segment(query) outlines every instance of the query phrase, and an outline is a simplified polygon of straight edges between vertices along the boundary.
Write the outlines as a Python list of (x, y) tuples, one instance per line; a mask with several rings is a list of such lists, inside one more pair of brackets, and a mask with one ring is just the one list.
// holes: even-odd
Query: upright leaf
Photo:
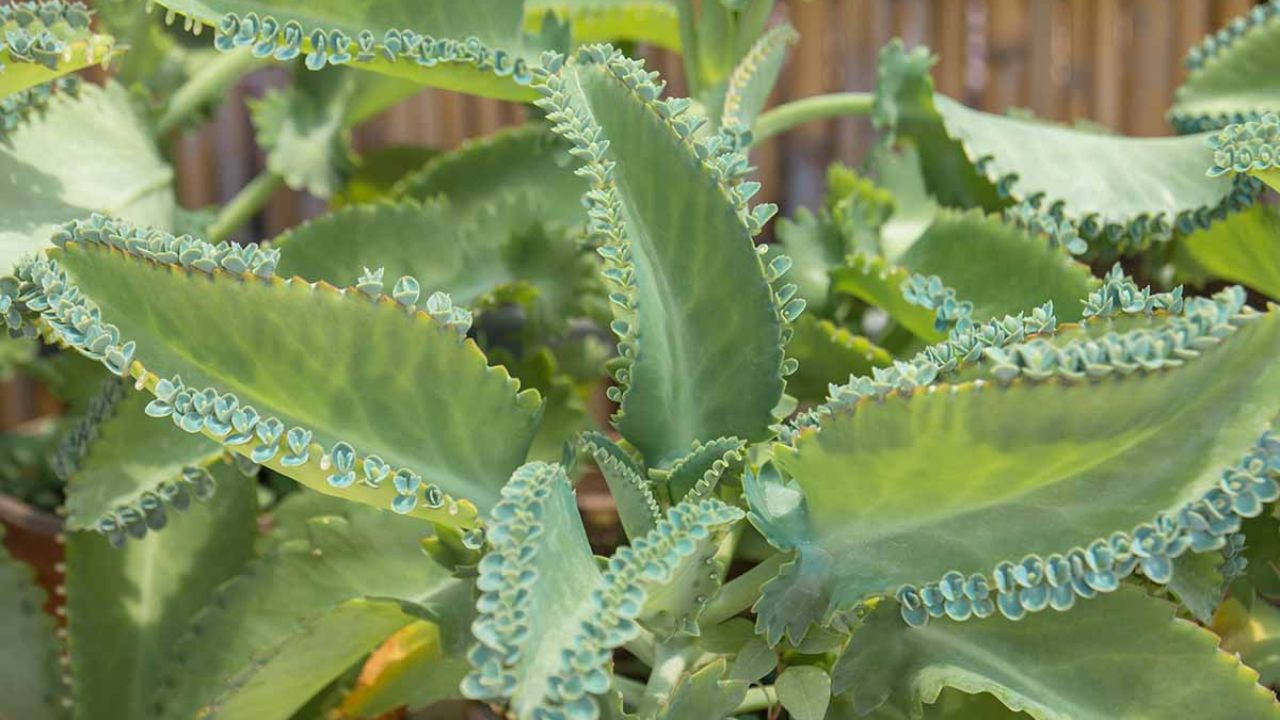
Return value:
[(695, 441), (725, 436), (758, 439), (768, 436), (773, 411), (782, 394), (784, 372), (795, 370), (783, 360), (784, 324), (803, 310), (790, 285), (775, 291), (769, 283), (785, 270), (787, 263), (777, 259), (766, 270), (750, 240), (774, 209), (746, 204), (759, 184), (737, 180), (749, 170), (734, 141), (717, 136), (695, 141), (693, 134), (702, 119), (683, 114), (689, 103), (683, 100), (656, 101), (661, 88), (641, 64), (604, 45), (581, 49), (572, 59), (552, 58), (540, 88), (555, 131), (575, 143), (574, 154), (586, 161), (581, 173), (593, 183), (587, 197), (591, 230), (606, 260), (622, 364), (615, 374), (624, 391), (615, 396), (622, 405), (616, 422), (621, 434), (642, 451), (651, 467), (669, 463)]

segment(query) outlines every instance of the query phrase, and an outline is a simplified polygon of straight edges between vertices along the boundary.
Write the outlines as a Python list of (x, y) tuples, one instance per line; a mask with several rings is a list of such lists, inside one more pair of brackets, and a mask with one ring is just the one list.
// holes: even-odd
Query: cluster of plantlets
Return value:
[[(1178, 135), (1151, 140), (972, 110), (934, 91), (926, 48), (884, 47), (870, 92), (819, 96), (764, 109), (795, 35), (771, 0), (377, 0), (101, 1), (96, 17), (76, 1), (44, 0), (0, 7), (0, 176), (15, 179), (0, 196), (0, 302), (6, 366), (41, 376), (67, 404), (67, 415), (3, 456), (6, 474), (60, 480), (4, 486), (44, 504), (60, 497), (65, 558), (57, 623), (22, 562), (0, 561), (0, 716), (20, 718), (359, 718), (404, 707), (424, 718), (460, 712), (525, 719), (963, 717), (1275, 717), (1280, 549), (1280, 318), (1280, 219), (1270, 201), (1280, 149), (1270, 77), (1280, 76), (1280, 2), (1267, 3), (1193, 49), (1169, 118)], [(179, 209), (160, 139), (199, 120), (242, 75), (270, 62), (292, 69), (292, 84), (250, 104), (268, 169), (222, 208)], [(870, 115), (880, 137), (859, 168), (832, 167), (824, 205), (775, 222), (749, 160), (754, 144), (806, 121), (846, 114)], [(350, 129), (426, 85), (526, 104), (526, 123), (448, 152), (406, 147), (357, 157)], [(230, 241), (281, 184), (331, 199), (332, 211), (273, 238)], [(619, 516), (616, 548), (591, 544), (577, 500), (598, 474)], [(690, 98), (678, 97), (631, 52), (636, 42), (680, 51)], [(79, 83), (73, 72), (107, 61), (106, 84)], [(611, 404), (607, 420), (587, 411), (598, 389)]]

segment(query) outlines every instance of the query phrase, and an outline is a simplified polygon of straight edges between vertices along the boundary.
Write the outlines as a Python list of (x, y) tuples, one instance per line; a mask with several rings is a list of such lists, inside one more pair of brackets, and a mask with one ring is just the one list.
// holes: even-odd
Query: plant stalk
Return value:
[(283, 179), (277, 174), (268, 170), (264, 171), (252, 180), (243, 188), (224, 206), (207, 230), (207, 242), (216, 243), (224, 240), (256, 214), (264, 206), (274, 193), (283, 184)]
[(667, 700), (692, 660), (699, 652), (696, 646), (686, 640), (665, 644), (660, 644), (657, 649), (656, 657), (650, 677), (639, 703), (637, 713), (638, 717), (654, 717)]
[(645, 690), (645, 684), (630, 678), (614, 675), (614, 686), (621, 694), (625, 705), (632, 707), (638, 707), (642, 700)]
[(752, 131), (753, 143), (757, 144), (770, 137), (812, 120), (851, 115), (865, 116), (871, 114), (875, 97), (870, 93), (847, 92), (819, 95), (805, 98), (781, 105), (759, 116)]
[(777, 553), (741, 575), (722, 586), (717, 594), (710, 599), (700, 616), (699, 622), (704, 626), (709, 627), (729, 619), (750, 608), (759, 597), (762, 586), (769, 580), (776, 576), (781, 565), (787, 558), (786, 553)]
[(222, 54), (204, 66), (174, 93), (157, 122), (157, 136), (166, 134), (216, 96), (221, 95), (243, 75), (264, 62), (246, 50)]

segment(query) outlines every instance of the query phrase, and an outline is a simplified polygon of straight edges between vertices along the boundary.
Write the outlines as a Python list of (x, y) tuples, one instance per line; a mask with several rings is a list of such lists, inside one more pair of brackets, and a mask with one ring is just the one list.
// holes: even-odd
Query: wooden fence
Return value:
[[(801, 33), (775, 94), (774, 103), (824, 92), (872, 88), (877, 50), (895, 36), (912, 45), (927, 44), (941, 57), (935, 71), (938, 89), (974, 106), (994, 111), (1023, 106), (1044, 117), (1061, 120), (1088, 118), (1131, 135), (1161, 135), (1169, 132), (1163, 115), (1185, 73), (1181, 63), (1187, 48), (1254, 4), (1252, 0), (782, 0), (778, 10)], [(243, 101), (288, 80), (279, 68), (260, 71), (242, 83), (212, 121), (202, 128), (173, 139), (180, 202), (191, 209), (226, 200), (263, 168)], [(834, 159), (855, 163), (872, 136), (864, 118), (814, 122), (763, 145), (754, 156), (764, 187), (761, 197), (781, 204), (784, 215), (797, 205), (814, 204), (821, 196), (825, 166)], [(358, 129), (354, 139), (359, 150), (402, 144), (426, 144), (445, 149), (524, 118), (520, 106), (426, 90)], [(257, 221), (236, 239), (264, 239), (324, 209), (323, 202), (296, 192), (280, 191)], [(49, 403), (30, 385), (11, 381), (0, 385), (0, 428), (47, 411)], [(651, 65), (669, 79), (671, 92), (683, 94), (677, 60), (663, 52), (648, 53)]]

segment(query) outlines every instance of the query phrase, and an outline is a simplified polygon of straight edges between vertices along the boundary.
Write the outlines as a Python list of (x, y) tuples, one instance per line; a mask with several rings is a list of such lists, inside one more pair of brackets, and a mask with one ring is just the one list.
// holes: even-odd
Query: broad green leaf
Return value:
[(1280, 22), (1277, 18), (1277, 7), (1271, 3), (1261, 3), (1246, 14), (1228, 23), (1218, 32), (1207, 37), (1203, 43), (1191, 49), (1186, 62), (1190, 74), (1177, 90), (1169, 116), (1175, 127), (1184, 132), (1213, 129), (1234, 122), (1239, 122), (1280, 110), (1280, 54), (1275, 50), (1280, 36)]
[[(908, 53), (896, 42), (881, 52), (881, 76), (892, 80), (877, 90), (877, 123), (918, 144), (928, 186), (945, 204), (978, 205), (994, 211), (1007, 202), (1028, 202), (1078, 224), (1081, 235), (1088, 239), (1104, 237), (1123, 246), (1170, 234), (1175, 229), (1185, 232), (1249, 203), (1257, 190), (1256, 180), (1204, 176), (1213, 154), (1205, 145), (1206, 135), (1159, 138), (1130, 138), (980, 112), (934, 92), (926, 73), (933, 60), (923, 47)], [(974, 174), (985, 178), (989, 189), (966, 197), (957, 193), (973, 186)]]
[(403, 705), (416, 710), (444, 699), (460, 698), (459, 684), (469, 669), (464, 659), (446, 654), (439, 628), (434, 622), (416, 621), (400, 629), (373, 652), (365, 663), (355, 685), (343, 700), (339, 711), (342, 717), (376, 717)]
[(1274, 687), (1280, 683), (1280, 610), (1268, 603), (1257, 599), (1250, 608), (1233, 598), (1229, 598), (1219, 608), (1213, 617), (1211, 627), (1222, 639), (1221, 646), (1224, 651), (1236, 654), (1245, 665), (1259, 673), (1259, 681), (1265, 685)]
[[(216, 599), (195, 615), (173, 644), (174, 658), (164, 666), (162, 690), (155, 697), (157, 718), (191, 718), (199, 712), (226, 717), (287, 718), (343, 670), (398, 630), (422, 618), (440, 621), (446, 645), (455, 651), (463, 640), (468, 587), (423, 554), (419, 540), (430, 533), (430, 526), (415, 519), (397, 517), (355, 504), (332, 501), (307, 504), (316, 511), (302, 523), (301, 534), (280, 533), (263, 556), (217, 590)], [(287, 499), (286, 505), (306, 498)]]
[(503, 491), (503, 499), (492, 511), (487, 535), (491, 548), (479, 565), (477, 609), (479, 616), (471, 628), (477, 641), (467, 656), (474, 670), (461, 685), (468, 698), (492, 701), (510, 700), (512, 715), (523, 720), (556, 710), (587, 718), (600, 716), (596, 697), (610, 691), (609, 660), (613, 649), (636, 637), (640, 629), (635, 619), (649, 611), (650, 593), (684, 576), (689, 568), (705, 571), (704, 557), (715, 548), (742, 512), (715, 500), (673, 506), (650, 533), (619, 549), (602, 571), (592, 556), (569, 482), (560, 466), (531, 462), (515, 472)]
[[(154, 697), (161, 691), (160, 670), (168, 665), (175, 642), (182, 636), (191, 617), (213, 599), (215, 588), (242, 571), (251, 558), (256, 535), (256, 486), (229, 465), (221, 464), (213, 469), (218, 491), (201, 507), (171, 518), (167, 529), (115, 549), (101, 533), (74, 530), (68, 534), (66, 557), (67, 617), (76, 717), (93, 718), (154, 717)], [(105, 449), (117, 440), (105, 433), (95, 444)], [(159, 435), (184, 435), (176, 429), (159, 430)], [(96, 449), (90, 456), (95, 462), (105, 459)], [(132, 475), (128, 465), (118, 468), (121, 474)]]
[(932, 703), (944, 688), (991, 693), (1007, 706), (1043, 720), (1136, 717), (1196, 717), (1273, 718), (1280, 712), (1273, 694), (1256, 683), (1257, 675), (1217, 649), (1215, 636), (1192, 623), (1176, 618), (1171, 604), (1146, 596), (1141, 590), (1123, 586), (1118, 592), (1065, 613), (1038, 613), (1017, 624), (1000, 617), (975, 623), (939, 622), (924, 628), (909, 628), (901, 620), (893, 603), (884, 603), (865, 621), (832, 673), (836, 693), (851, 693), (859, 714), (883, 706), (909, 717), (919, 717), (922, 703)]
[(525, 0), (525, 30), (536, 33), (541, 28), (544, 15), (549, 12), (568, 22), (574, 45), (602, 42), (642, 42), (675, 51), (681, 50), (676, 4), (670, 0)]
[(752, 637), (736, 654), (732, 665), (729, 669), (729, 678), (754, 683), (776, 669), (778, 662), (777, 655), (764, 641), (757, 637)]
[(797, 297), (804, 299), (811, 312), (822, 312), (827, 306), (831, 281), (830, 272), (844, 263), (847, 251), (843, 237), (826, 217), (815, 214), (807, 208), (799, 208), (794, 217), (780, 219), (774, 227), (779, 249), (794, 262), (788, 277), (798, 286)]
[(951, 688), (944, 688), (935, 702), (923, 706), (922, 713), (913, 708), (908, 712), (886, 704), (867, 714), (858, 713), (850, 695), (833, 696), (826, 720), (860, 720), (864, 718), (871, 720), (1025, 720), (1030, 717), (1024, 713), (1014, 712), (989, 693), (968, 694)]
[(979, 211), (959, 212), (944, 209), (939, 211), (934, 221), (897, 262), (913, 273), (928, 276), (939, 276), (947, 286), (955, 289), (959, 298), (974, 303), (973, 318), (978, 321), (1028, 310), (1050, 300), (1054, 303), (1055, 313), (1061, 321), (1072, 322), (1080, 319), (1083, 306), (1081, 300), (1100, 284), (1092, 275), (1088, 267), (1074, 260), (1065, 252), (1049, 247), (1043, 239), (1031, 236), (1013, 225)]
[(944, 337), (945, 333), (936, 326), (935, 311), (909, 301), (902, 290), (913, 274), (904, 267), (890, 264), (881, 257), (864, 254), (858, 254), (849, 257), (844, 265), (831, 272), (831, 291), (838, 294), (848, 295), (880, 308), (913, 334), (928, 342), (936, 342)]
[[(54, 640), (54, 619), (44, 613), (45, 594), (34, 584), (34, 574), (28, 566), (14, 559), (0, 545), (0, 647), (5, 648), (0, 664), (0, 716), (36, 720), (61, 718), (67, 716), (60, 702), (65, 693), (58, 663), (59, 650)], [(0, 540), (4, 531), (0, 527)]]
[(56, 225), (97, 212), (163, 228), (171, 222), (175, 202), (171, 186), (172, 170), (159, 156), (148, 131), (132, 110), (127, 92), (117, 84), (101, 88), (86, 84), (75, 97), (61, 92), (51, 98), (46, 108), (12, 132), (0, 147), (0, 273), (8, 274), (21, 257), (45, 247)]
[(1280, 301), (1280, 213), (1272, 205), (1260, 205), (1235, 214), (1205, 230), (1200, 230), (1181, 239), (1182, 246), (1197, 264), (1214, 275), (1228, 281), (1242, 283)]
[(1198, 620), (1207, 624), (1212, 619), (1215, 610), (1222, 601), (1225, 590), (1225, 582), (1222, 570), (1223, 556), (1219, 553), (1187, 553), (1175, 560), (1173, 564), (1173, 572), (1168, 584), (1169, 589), (1180, 604), (1184, 607)]
[(778, 678), (775, 685), (779, 701), (795, 720), (822, 720), (826, 714), (831, 694), (831, 678), (822, 668), (811, 666), (793, 666), (785, 669)]
[[(640, 64), (607, 47), (588, 47), (543, 78), (543, 106), (556, 131), (575, 143), (593, 185), (587, 196), (592, 232), (606, 258), (622, 364), (614, 373), (623, 387), (616, 424), (621, 434), (644, 454), (647, 464), (658, 468), (675, 459), (696, 441), (731, 436), (752, 440), (766, 438), (783, 388), (783, 325), (803, 310), (802, 300), (785, 305), (775, 294), (751, 238), (774, 209), (746, 204), (758, 185), (736, 182), (748, 163), (729, 143), (700, 158), (690, 145), (697, 119), (681, 114), (682, 101), (656, 101), (660, 89)], [(786, 269), (777, 263), (772, 276)], [(700, 143), (701, 152), (716, 149)]]
[(524, 229), (535, 221), (576, 226), (585, 221), (581, 200), (589, 186), (573, 172), (574, 163), (567, 151), (569, 146), (553, 134), (542, 123), (531, 123), (465, 142), (460, 148), (432, 159), (418, 171), (407, 176), (396, 186), (392, 195), (426, 201), (440, 195), (448, 199), (455, 213), (462, 218), (474, 218), (507, 195), (530, 197), (531, 203), (524, 213), (514, 214), (514, 208), (505, 215), (510, 229)]
[(542, 42), (522, 34), (523, 2), (478, 3), (462, 0), (392, 0), (375, 4), (333, 0), (157, 0), (158, 5), (194, 22), (216, 29), (215, 44), (220, 49), (249, 46), (283, 61), (305, 56), (307, 68), (319, 70), (326, 65), (347, 65), (446, 89), (512, 100), (531, 100), (528, 65), (536, 63)]
[(368, 204), (391, 199), (393, 188), (403, 179), (420, 168), (430, 160), (439, 155), (439, 151), (432, 147), (420, 145), (394, 145), (373, 150), (358, 157), (355, 168), (347, 178), (342, 190), (330, 199), (330, 208), (340, 209), (346, 206)]
[(0, 100), (95, 64), (106, 63), (117, 53), (112, 36), (94, 33), (90, 27), (91, 11), (80, 1), (25, 6), (17, 4), (0, 6), (0, 36), (5, 40), (0, 45)]
[[(1047, 607), (1051, 591), (1043, 564), (1051, 565), (1053, 607), (1063, 607), (1108, 589), (1138, 565), (1151, 580), (1168, 581), (1170, 556), (1222, 547), (1221, 534), (1238, 528), (1239, 517), (1261, 513), (1261, 499), (1272, 499), (1272, 480), (1243, 468), (1278, 451), (1277, 444), (1265, 431), (1278, 411), (1280, 315), (1240, 311), (1241, 294), (1189, 303), (1182, 317), (1165, 319), (1160, 330), (1135, 330), (1121, 342), (1139, 347), (1159, 333), (1181, 332), (1200, 350), (1159, 356), (1127, 355), (1114, 344), (1111, 357), (1085, 373), (1068, 365), (1038, 364), (1045, 359), (1079, 357), (1085, 342), (1098, 350), (1104, 342), (1080, 339), (1057, 346), (1042, 338), (989, 354), (981, 382), (933, 386), (833, 405), (789, 445), (775, 446), (775, 462), (791, 481), (766, 477), (745, 483), (755, 525), (779, 548), (796, 548), (797, 556), (766, 589), (757, 608), (760, 626), (774, 643), (784, 633), (801, 638), (809, 621), (827, 624), (873, 595), (905, 593), (913, 623), (929, 619), (911, 600), (915, 585), (924, 585), (931, 613), (943, 613), (937, 581), (960, 599), (946, 604), (946, 613), (961, 618), (994, 612), (993, 600), (1011, 617)], [(1217, 487), (1238, 473), (1262, 483), (1233, 509), (1233, 497)], [(1208, 532), (1193, 533), (1190, 512), (1208, 512), (1206, 502), (1227, 515)], [(1028, 592), (1008, 589), (1008, 563), (1024, 563)], [(1101, 570), (1083, 577), (1073, 566), (1087, 551)], [(975, 604), (951, 585), (958, 580), (972, 583)], [(1023, 357), (1025, 373), (1009, 363), (1008, 357)], [(804, 596), (805, 610), (785, 603)], [(1110, 555), (1092, 546), (1111, 542)], [(1226, 340), (1210, 340), (1213, 326)]]
[(698, 718), (702, 720), (720, 720), (731, 717), (745, 696), (747, 689), (746, 682), (726, 677), (726, 660), (719, 658), (681, 679), (673, 690), (669, 701), (659, 712), (657, 717), (666, 720), (682, 720), (686, 718)]
[[(462, 336), (466, 319), (439, 297), (428, 299), (427, 312), (411, 310), (401, 303), (416, 300), (397, 292), (400, 302), (379, 294), (380, 284), (345, 289), (274, 276), (275, 252), (196, 243), (183, 252), (184, 262), (206, 267), (208, 273), (176, 261), (178, 240), (164, 234), (137, 230), (99, 218), (64, 229), (54, 261), (34, 260), (25, 267), (19, 291), (37, 302), (52, 302), (40, 323), (53, 337), (95, 357), (83, 336), (69, 322), (83, 302), (96, 308), (119, 336), (103, 360), (117, 373), (130, 373), (158, 397), (147, 413), (167, 417), (188, 431), (202, 432), (237, 452), (322, 492), (455, 525), (466, 525), (495, 501), (505, 474), (522, 462), (538, 423), (537, 393), (523, 392), (502, 368), (490, 368), (475, 344)], [(30, 281), (45, 276), (60, 278), (51, 295)], [(123, 252), (123, 234), (145, 238)]]
[(794, 325), (795, 333), (788, 347), (788, 353), (799, 361), (799, 370), (788, 381), (788, 392), (803, 400), (820, 401), (826, 398), (829, 384), (845, 383), (853, 375), (870, 375), (872, 368), (887, 366), (892, 360), (890, 354), (864, 337), (855, 335), (827, 320), (819, 320), (810, 315), (803, 315)]
[(751, 128), (755, 120), (763, 110), (776, 82), (788, 49), (800, 38), (791, 25), (781, 24), (765, 32), (738, 63), (730, 77), (724, 94), (723, 105), (713, 116), (718, 115), (718, 124), (730, 126), (736, 125), (746, 129)]
[[(216, 490), (204, 472), (183, 473), (186, 468), (202, 469), (224, 453), (217, 443), (201, 435), (183, 432), (169, 423), (149, 417), (143, 412), (152, 395), (132, 390), (114, 378), (108, 381), (84, 418), (63, 442), (64, 472), (68, 475), (66, 489), (67, 528), (73, 530), (100, 530), (115, 542), (123, 542), (127, 532), (145, 534), (148, 528), (161, 529), (172, 512), (187, 509), (196, 500), (206, 499), (206, 493)], [(205, 509), (197, 507), (194, 512), (202, 513)], [(247, 483), (242, 477), (234, 482)]]
[[(597, 263), (563, 227), (536, 223), (537, 198), (513, 195), (497, 198), (493, 203), (466, 215), (447, 200), (439, 199), (420, 204), (414, 201), (348, 207), (310, 221), (281, 235), (272, 244), (282, 251), (278, 274), (343, 285), (352, 281), (361, 268), (384, 268), (385, 285), (392, 286), (402, 275), (416, 278), (424, 296), (436, 291), (448, 292), (455, 304), (480, 310), (503, 289), (522, 287), (532, 290), (532, 311), (537, 321), (559, 326), (566, 318), (584, 314), (584, 296), (597, 293), (593, 276)], [(531, 218), (529, 224), (520, 228), (511, 224), (518, 215)]]

